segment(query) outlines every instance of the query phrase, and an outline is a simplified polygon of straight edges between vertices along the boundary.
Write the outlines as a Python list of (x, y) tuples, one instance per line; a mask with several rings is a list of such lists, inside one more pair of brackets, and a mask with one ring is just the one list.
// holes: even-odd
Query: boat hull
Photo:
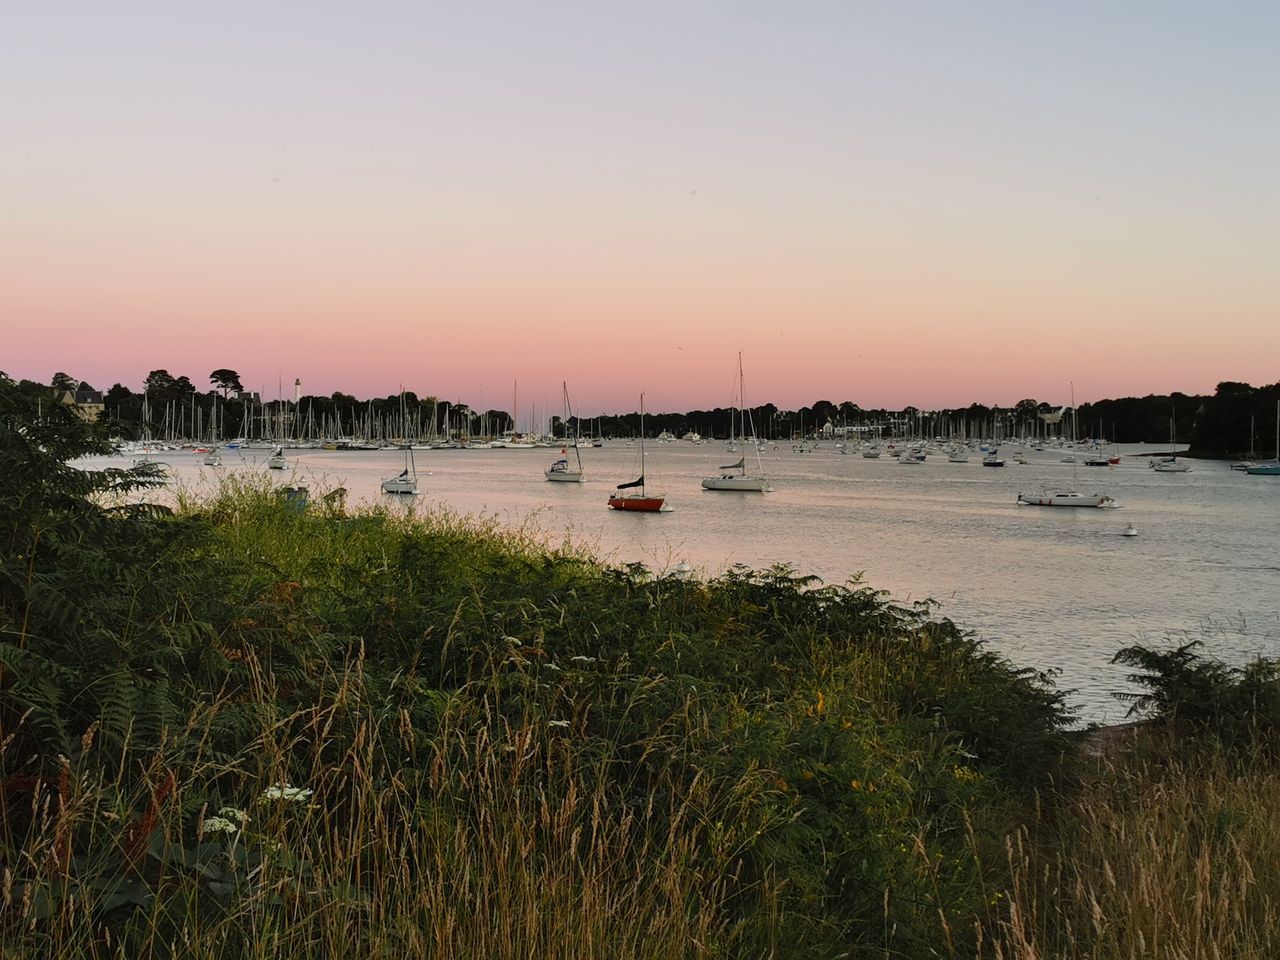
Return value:
[(382, 481), (381, 488), (384, 493), (395, 495), (415, 495), (419, 492), (417, 480), (412, 478), (404, 479), (396, 478)]
[(1280, 464), (1256, 464), (1247, 467), (1245, 471), (1248, 475), (1261, 476), (1280, 476)]
[(584, 481), (584, 477), (581, 472), (571, 471), (561, 471), (547, 470), (545, 473), (546, 480), (554, 482), (576, 482), (580, 483)]
[(1062, 493), (1050, 495), (1028, 495), (1019, 493), (1017, 503), (1025, 505), (1056, 507), (1077, 507), (1096, 508), (1109, 507), (1117, 504), (1110, 496), (1098, 494), (1088, 495), (1072, 493)]
[(755, 492), (771, 492), (773, 488), (765, 478), (761, 477), (737, 476), (722, 476), (702, 479), (702, 487), (707, 490), (722, 491)]
[(608, 501), (609, 509), (642, 512), (662, 512), (666, 498), (639, 495), (635, 496), (611, 496)]

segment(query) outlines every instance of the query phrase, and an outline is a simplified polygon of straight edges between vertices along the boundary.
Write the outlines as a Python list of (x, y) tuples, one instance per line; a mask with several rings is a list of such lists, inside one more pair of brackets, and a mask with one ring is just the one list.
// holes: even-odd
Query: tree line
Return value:
[[(308, 429), (341, 436), (358, 436), (378, 429), (398, 435), (467, 436), (497, 435), (514, 431), (517, 422), (509, 410), (473, 410), (469, 405), (411, 391), (364, 399), (342, 392), (263, 401), (245, 391), (237, 371), (219, 367), (208, 375), (209, 388), (202, 390), (188, 377), (157, 368), (148, 374), (140, 392), (116, 382), (104, 394), (103, 430), (132, 439), (142, 434), (145, 396), (148, 427), (152, 432), (165, 423), (191, 437), (196, 423), (210, 424), (216, 415), (220, 437), (248, 436), (261, 424), (288, 423), (290, 436)], [(937, 410), (862, 407), (853, 401), (817, 400), (798, 409), (782, 409), (769, 402), (750, 408), (745, 416), (729, 407), (645, 415), (645, 431), (650, 437), (665, 432), (678, 437), (691, 433), (714, 439), (749, 433), (764, 439), (780, 440), (827, 435), (853, 436), (984, 437), (1070, 436), (1070, 415), (1056, 425), (1040, 416), (1061, 409), (1030, 397), (1007, 407), (980, 404)], [(1074, 421), (1078, 437), (1115, 441), (1190, 444), (1193, 453), (1210, 457), (1270, 453), (1275, 433), (1280, 383), (1260, 387), (1224, 380), (1211, 395), (1175, 393), (1099, 400), (1079, 405)], [(641, 420), (637, 412), (550, 418), (550, 429), (558, 436), (638, 437)], [(22, 379), (18, 388), (29, 391), (95, 390), (88, 383), (58, 371), (48, 384)]]

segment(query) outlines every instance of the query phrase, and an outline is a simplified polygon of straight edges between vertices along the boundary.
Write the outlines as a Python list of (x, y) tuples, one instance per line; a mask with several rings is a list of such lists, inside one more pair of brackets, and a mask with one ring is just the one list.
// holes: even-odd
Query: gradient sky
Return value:
[(45, 381), (59, 369), (104, 388), (117, 380), (136, 388), (155, 366), (203, 384), (214, 367), (232, 366), (253, 389), (302, 378), (305, 392), (388, 395), (400, 386), (481, 407), (508, 407), (515, 378), (522, 400), (558, 407), (562, 379), (582, 413), (634, 408), (642, 386), (654, 411), (729, 404), (738, 350), (743, 351), (749, 400), (793, 407), (821, 398), (871, 407), (1064, 400), (1071, 379), (1079, 400), (1173, 390), (1210, 391), (1219, 380), (1280, 380), (1280, 3), (579, 2), (575, 3), (61, 2), (5, 4), (0, 16), (0, 370)]

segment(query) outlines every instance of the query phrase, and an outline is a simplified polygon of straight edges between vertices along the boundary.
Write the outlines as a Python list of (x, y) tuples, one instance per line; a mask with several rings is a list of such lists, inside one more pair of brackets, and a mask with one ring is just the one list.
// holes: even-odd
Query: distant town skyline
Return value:
[(1163, 392), (1208, 393), (1223, 379), (1263, 385), (1280, 379), (1280, 127), (1280, 8), (1267, 3), (1074, 5), (815, 3), (495, 4), (463, 8), (393, 1), (374, 11), (331, 2), (286, 9), (234, 2), (196, 10), (147, 1), (111, 8), (84, 2), (6, 10), (0, 35), (0, 77), (15, 94), (0, 109), (8, 145), (0, 159), (7, 197), (0, 233), (0, 370), (45, 382), (59, 369), (105, 390), (116, 380), (135, 389), (158, 366), (206, 388), (209, 371), (228, 365), (268, 398), (300, 376), (305, 393), (388, 395), (403, 387), (480, 407), (507, 408), (517, 379), (522, 403), (559, 408), (562, 379), (582, 413), (633, 410), (641, 388), (655, 411), (729, 406), (742, 350), (748, 401), (797, 408), (821, 398), (889, 409), (1066, 400), (1071, 380), (1079, 400)]

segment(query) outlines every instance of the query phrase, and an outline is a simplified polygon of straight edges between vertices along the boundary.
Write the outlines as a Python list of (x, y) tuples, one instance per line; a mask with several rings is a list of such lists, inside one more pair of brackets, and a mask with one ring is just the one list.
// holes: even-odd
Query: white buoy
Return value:
[(1139, 534), (1137, 528), (1131, 523), (1129, 523), (1121, 535), (1128, 537), (1135, 537)]

